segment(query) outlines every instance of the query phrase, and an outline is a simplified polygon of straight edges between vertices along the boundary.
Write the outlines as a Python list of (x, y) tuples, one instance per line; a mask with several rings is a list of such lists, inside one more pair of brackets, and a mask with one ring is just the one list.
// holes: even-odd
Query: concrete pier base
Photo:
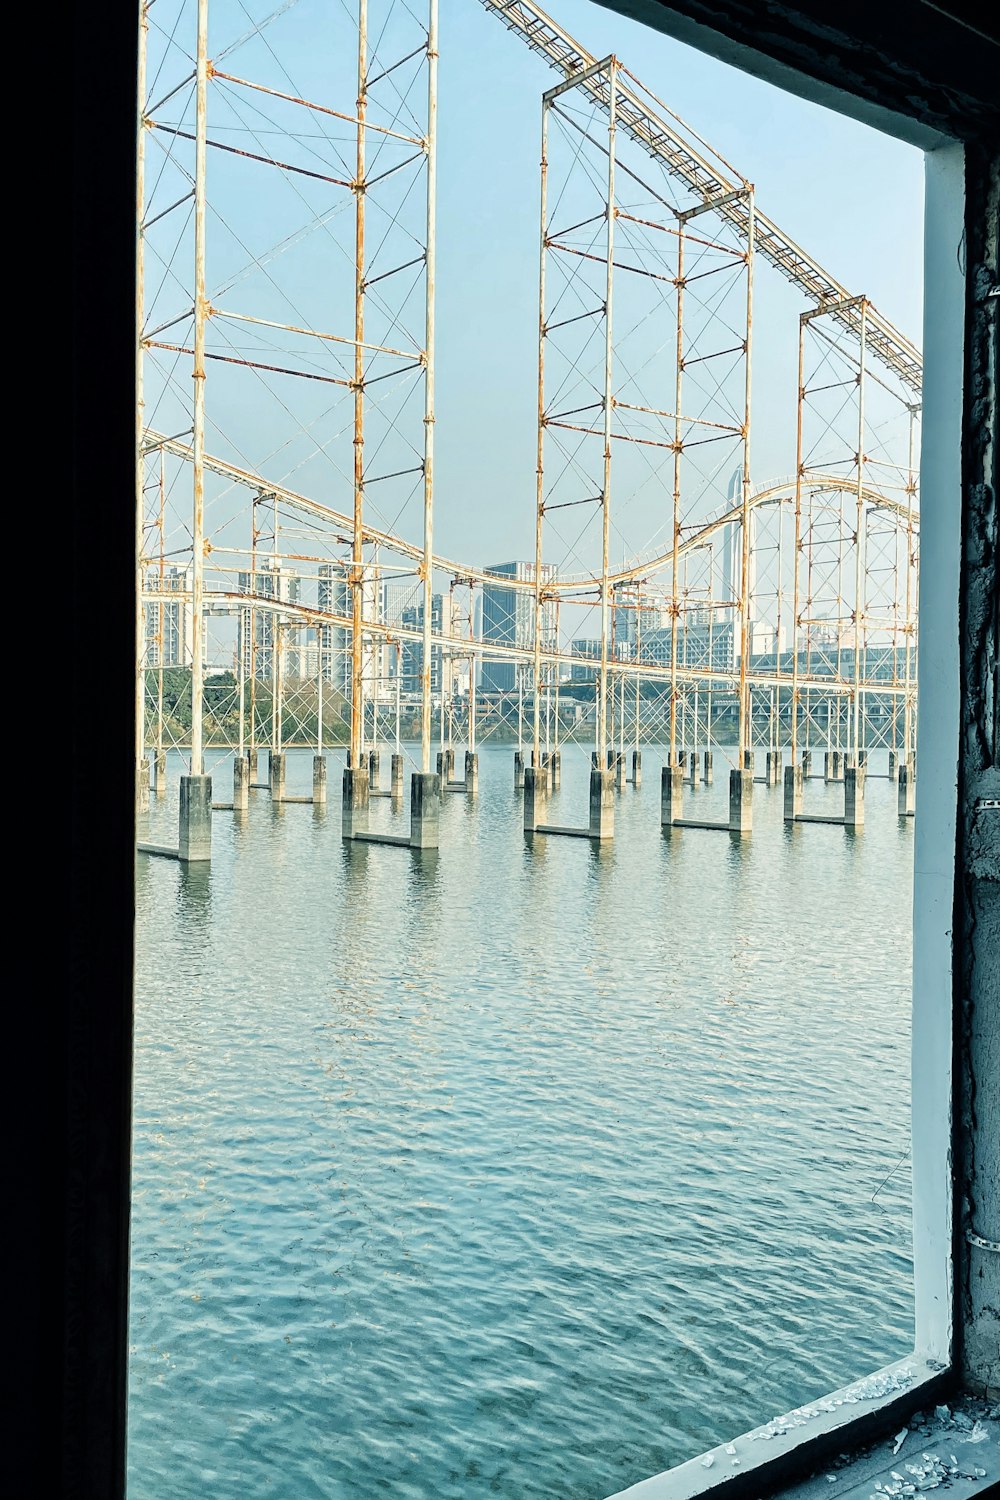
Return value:
[(561, 786), (561, 752), (555, 750), (551, 752), (550, 763), (550, 786), (553, 791), (559, 790)]
[(625, 755), (619, 752), (615, 754), (614, 773), (615, 786), (618, 791), (624, 791), (627, 785), (627, 768)]
[(528, 765), (524, 770), (523, 827), (525, 833), (533, 833), (541, 820), (546, 798), (547, 775), (543, 768)]
[[(591, 837), (603, 840), (612, 839), (614, 831), (614, 788), (611, 770), (604, 771), (595, 768), (591, 770), (589, 808), (589, 829)], [(624, 768), (624, 757), (620, 757), (621, 764)]]
[(368, 827), (369, 805), (369, 779), (367, 766), (353, 767), (349, 766), (344, 768), (342, 791), (342, 836), (346, 839), (352, 839), (356, 833), (366, 832)]
[(692, 751), (689, 758), (688, 769), (688, 779), (691, 786), (698, 786), (700, 779), (700, 763), (697, 751)]
[(165, 795), (167, 787), (166, 752), (161, 750), (153, 753), (153, 783), (155, 794), (159, 797)]
[(514, 754), (514, 788), (519, 790), (524, 788), (525, 765), (523, 752), (517, 750)]
[(897, 803), (898, 815), (902, 817), (914, 815), (915, 809), (915, 800), (916, 780), (915, 769), (912, 762), (904, 760), (899, 763), (898, 770), (898, 782)]
[(857, 763), (859, 767), (867, 767), (869, 753), (867, 749), (863, 749), (858, 752)]
[(136, 774), (136, 802), (137, 808), (140, 812), (148, 810), (150, 801), (150, 762), (145, 756), (137, 763)]
[(686, 750), (681, 750), (676, 757), (676, 765), (685, 770), (687, 766), (688, 754)]
[(798, 766), (790, 765), (784, 769), (784, 795), (783, 816), (785, 822), (792, 822), (802, 813), (805, 773), (802, 764)]
[(269, 756), (269, 789), (273, 801), (279, 802), (284, 798), (286, 786), (286, 771), (285, 756), (283, 752), (271, 752)]
[(661, 827), (668, 827), (681, 818), (683, 810), (683, 768), (679, 766), (663, 766), (661, 773)]
[(898, 780), (899, 757), (896, 751), (890, 750), (888, 754), (888, 779), (894, 782)]
[(637, 750), (632, 752), (632, 784), (637, 788), (641, 787), (642, 773), (642, 765), (641, 752)]
[(380, 774), (380, 752), (376, 750), (371, 750), (368, 754), (369, 786), (369, 795), (379, 788)]
[(479, 770), (478, 753), (466, 751), (464, 759), (466, 792), (470, 795), (475, 795), (478, 791), (478, 774)]
[(779, 786), (782, 781), (782, 751), (767, 751), (765, 762), (765, 783), (769, 786)]
[(753, 773), (754, 767), (754, 751), (748, 749), (743, 752), (743, 769)]
[(234, 811), (242, 812), (248, 810), (249, 800), (250, 772), (247, 759), (238, 755), (234, 758), (233, 767), (233, 807)]
[(404, 790), (403, 763), (403, 757), (401, 753), (393, 753), (391, 757), (391, 777), (390, 790), (392, 798), (402, 798)]
[(327, 789), (328, 777), (326, 756), (318, 754), (313, 756), (312, 781), (312, 789), (313, 803), (317, 805), (325, 805), (327, 801)]
[(844, 820), (845, 826), (857, 830), (863, 829), (864, 823), (864, 794), (866, 778), (866, 767), (862, 764), (856, 767), (848, 767), (845, 772), (845, 813)]
[(601, 752), (595, 750), (591, 752), (591, 769), (601, 769), (604, 762), (602, 761)]
[(256, 748), (246, 750), (246, 757), (249, 773), (249, 778), (251, 782), (257, 781), (258, 775), (258, 752)]
[(844, 778), (844, 761), (843, 752), (833, 750), (825, 752), (824, 760), (824, 782), (841, 782)]
[(445, 795), (446, 784), (448, 779), (447, 758), (446, 752), (438, 751), (436, 759), (436, 772), (438, 783), (438, 790), (440, 798)]
[[(735, 769), (730, 772), (730, 804), (729, 827), (732, 832), (747, 834), (751, 833), (752, 820), (753, 773), (751, 767), (745, 767), (741, 770)], [(745, 752), (745, 756), (753, 753)]]
[(439, 843), (440, 803), (441, 799), (439, 781), (435, 773), (413, 772), (411, 779), (410, 845), (414, 849), (438, 849)]
[(805, 779), (809, 778), (811, 774), (812, 754), (811, 750), (804, 750), (801, 755), (801, 768)]
[(706, 751), (703, 758), (704, 776), (704, 785), (711, 786), (714, 780), (713, 753), (711, 751)]
[(189, 863), (210, 861), (211, 857), (212, 825), (212, 778), (206, 775), (194, 776), (181, 776), (180, 783), (179, 837), (178, 859)]

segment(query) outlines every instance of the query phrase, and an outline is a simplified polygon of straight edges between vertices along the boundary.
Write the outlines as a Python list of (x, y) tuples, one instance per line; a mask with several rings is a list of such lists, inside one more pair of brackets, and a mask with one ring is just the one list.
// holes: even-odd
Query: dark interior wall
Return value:
[[(77, 654), (70, 706), (75, 735), (69, 763), (72, 832), (62, 905), (68, 958), (64, 1018), (42, 1008), (26, 1072), (55, 1132), (38, 1133), (25, 1170), (45, 1214), (27, 1204), (17, 1307), (34, 1378), (18, 1383), (9, 1423), (15, 1439), (5, 1478), (14, 1494), (55, 1493), (115, 1500), (124, 1492), (128, 1187), (130, 1136), (132, 927), (134, 903), (133, 741), (134, 641), (134, 243), (135, 7), (74, 10), (73, 238), (72, 455), (72, 604), (77, 619), (90, 618), (94, 602), (84, 596), (100, 548), (100, 733), (95, 732), (95, 667)], [(796, 68), (829, 87), (834, 107), (849, 93), (863, 101), (854, 112), (899, 111), (910, 120), (910, 138), (927, 143), (936, 130), (982, 142), (970, 155), (969, 389), (966, 416), (964, 545), (969, 568), (963, 593), (962, 799), (955, 935), (963, 956), (959, 1035), (965, 1119), (975, 1118), (989, 1098), (989, 1039), (976, 1034), (968, 999), (979, 996), (978, 1015), (995, 1006), (996, 947), (989, 948), (990, 923), (996, 925), (997, 829), (980, 807), (997, 776), (996, 298), (987, 294), (998, 279), (995, 215), (1000, 77), (988, 42), (920, 1), (898, 6), (861, 3), (778, 5), (762, 0), (681, 0), (669, 7), (652, 0), (615, 0), (614, 6), (732, 60), (744, 44), (758, 48), (759, 70), (788, 85)], [(966, 1222), (992, 1211), (986, 1188), (989, 1160), (963, 1159)], [(973, 1300), (983, 1263), (970, 1261), (962, 1240), (959, 1263), (966, 1267), (962, 1296)], [(42, 1346), (40, 1308), (54, 1308), (55, 1337)], [(972, 15), (974, 7), (949, 0), (943, 8)], [(40, 1277), (39, 1266), (55, 1262), (56, 1274)]]

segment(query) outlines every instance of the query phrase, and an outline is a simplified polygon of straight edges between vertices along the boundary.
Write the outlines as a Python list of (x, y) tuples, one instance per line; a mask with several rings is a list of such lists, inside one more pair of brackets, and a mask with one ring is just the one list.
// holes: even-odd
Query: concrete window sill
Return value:
[[(947, 1379), (937, 1364), (913, 1356), (817, 1401), (812, 1402), (685, 1463), (620, 1491), (609, 1500), (739, 1500), (767, 1495), (786, 1500), (814, 1500), (819, 1494), (830, 1500), (891, 1500), (941, 1490), (958, 1499), (1000, 1493), (1000, 1405), (970, 1397), (951, 1399), (941, 1394)], [(941, 1463), (927, 1464), (925, 1454)]]

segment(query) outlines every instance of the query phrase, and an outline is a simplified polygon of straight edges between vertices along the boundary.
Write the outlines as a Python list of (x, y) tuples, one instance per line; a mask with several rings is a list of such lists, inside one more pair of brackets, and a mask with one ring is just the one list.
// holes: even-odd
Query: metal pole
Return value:
[(395, 698), (395, 752), (400, 754), (401, 694), (402, 652), (401, 642), (397, 642), (396, 647), (397, 662), (396, 667)]
[(159, 509), (158, 522), (159, 544), (159, 590), (157, 642), (158, 675), (157, 700), (157, 738), (156, 747), (159, 752), (163, 750), (163, 732), (164, 680), (163, 651), (165, 608), (163, 598), (165, 575), (165, 496), (164, 453), (161, 445), (159, 456)]
[[(421, 763), (423, 772), (430, 772), (431, 738), (431, 627), (433, 571), (432, 553), (433, 533), (433, 476), (435, 397), (436, 181), (438, 26), (438, 0), (429, 0), (427, 54), (428, 77), (426, 167), (426, 249), (424, 457), (423, 594), (424, 600), (423, 623), (422, 701)], [(442, 705), (444, 682), (442, 649)]]
[(904, 758), (911, 756), (912, 725), (912, 647), (914, 622), (912, 617), (913, 607), (912, 589), (914, 568), (913, 519), (913, 503), (916, 486), (915, 455), (915, 430), (916, 408), (910, 407), (908, 458), (906, 553), (905, 616), (904, 716), (903, 743)]
[(792, 661), (792, 696), (790, 734), (792, 766), (797, 764), (799, 693), (799, 662), (798, 633), (800, 610), (800, 570), (803, 462), (803, 416), (805, 396), (804, 379), (804, 342), (807, 323), (805, 316), (801, 314), (799, 324), (796, 443), (796, 467), (794, 513), (792, 637), (791, 641)]
[(744, 752), (752, 748), (752, 727), (747, 673), (751, 645), (750, 622), (750, 573), (751, 551), (750, 512), (750, 440), (752, 361), (752, 319), (755, 237), (755, 201), (752, 188), (747, 195), (747, 241), (746, 262), (747, 270), (745, 368), (745, 405), (743, 429), (743, 461), (741, 529), (742, 533), (740, 619), (741, 649), (739, 691), (739, 730), (740, 768), (745, 764)]
[[(136, 662), (135, 697), (135, 731), (136, 795), (139, 795), (139, 767), (145, 755), (145, 630), (143, 553), (144, 536), (145, 459), (143, 450), (144, 430), (144, 362), (143, 339), (144, 315), (144, 235), (143, 224), (145, 212), (145, 107), (148, 19), (148, 4), (143, 0), (140, 11), (137, 83), (136, 248), (135, 323), (136, 331), (135, 500), (135, 640)], [(162, 598), (159, 607), (162, 614)]]
[(200, 777), (204, 769), (203, 742), (203, 638), (204, 540), (205, 340), (208, 306), (206, 292), (206, 194), (208, 38), (208, 0), (197, 0), (195, 172), (194, 195), (194, 298), (192, 462), (193, 480), (192, 553), (192, 710), (191, 775)]
[(603, 435), (604, 441), (602, 499), (601, 645), (598, 720), (598, 748), (602, 756), (607, 745), (608, 640), (609, 612), (608, 590), (609, 564), (612, 413), (613, 408), (612, 369), (613, 346), (612, 337), (614, 250), (617, 81), (618, 61), (611, 57), (609, 75), (609, 96), (606, 259), (604, 407)]
[(351, 575), (352, 595), (350, 765), (360, 767), (363, 742), (363, 643), (362, 632), (364, 588), (363, 528), (364, 476), (364, 366), (365, 228), (365, 169), (367, 92), (367, 0), (358, 0), (358, 25), (356, 169), (353, 187), (355, 198), (355, 293), (354, 430), (352, 570)]
[(317, 754), (323, 753), (324, 663), (323, 629), (321, 625), (317, 630)]
[(682, 442), (681, 413), (683, 374), (683, 350), (685, 221), (682, 217), (678, 223), (676, 330), (675, 404), (674, 421), (673, 470), (671, 641), (670, 669), (669, 766), (676, 765), (678, 621), (679, 615), (679, 557)]
[(533, 745), (535, 766), (540, 766), (541, 636), (542, 630), (542, 562), (544, 502), (544, 439), (545, 429), (544, 386), (546, 263), (547, 238), (546, 233), (548, 155), (547, 150), (549, 101), (543, 96), (540, 168), (539, 271), (537, 391), (536, 483), (535, 554), (534, 570), (533, 715)]
[(862, 691), (861, 687), (862, 655), (861, 639), (864, 618), (865, 556), (864, 471), (865, 417), (864, 396), (865, 392), (866, 326), (867, 301), (862, 299), (860, 306), (860, 341), (858, 389), (857, 507), (856, 512), (855, 567), (853, 725), (853, 750), (855, 765), (858, 766), (862, 737)]

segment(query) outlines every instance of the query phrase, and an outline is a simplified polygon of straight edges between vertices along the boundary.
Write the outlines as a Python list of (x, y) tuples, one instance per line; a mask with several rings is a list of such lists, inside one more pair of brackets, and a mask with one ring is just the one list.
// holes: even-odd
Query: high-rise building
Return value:
[[(255, 609), (243, 605), (239, 614), (237, 651), (244, 676), (255, 674), (258, 679), (271, 680), (274, 668), (274, 647), (279, 624), (284, 624), (290, 617), (279, 611), (265, 606)], [(238, 576), (239, 592), (291, 604), (299, 603), (301, 593), (301, 578), (283, 568), (281, 559), (265, 558), (255, 572), (241, 571)], [(285, 651), (296, 652), (299, 644), (296, 631), (291, 637), (285, 636)], [(289, 675), (299, 675), (297, 670)]]
[[(534, 644), (535, 599), (531, 589), (513, 587), (500, 581), (484, 583), (482, 591), (482, 638), (487, 647), (490, 641), (532, 650)], [(509, 658), (491, 659), (484, 653), (481, 680), (482, 691), (488, 693), (508, 693), (516, 690), (516, 660)], [(490, 566), (484, 571), (500, 580), (534, 581), (534, 563), (510, 562)], [(548, 601), (542, 605), (542, 650), (555, 651), (557, 644), (555, 603)], [(554, 565), (542, 564), (542, 584), (549, 583), (557, 577)]]
[[(353, 690), (352, 665), (352, 628), (344, 625), (322, 625), (318, 632), (318, 645), (323, 651), (323, 679), (350, 700)], [(353, 591), (344, 565), (328, 563), (320, 565), (317, 602), (319, 609), (350, 619), (353, 611)], [(363, 635), (362, 671), (365, 697), (374, 697), (384, 675), (383, 664), (385, 652), (381, 636), (370, 638)], [(364, 620), (378, 622), (383, 620), (383, 590), (376, 579), (365, 577), (362, 587), (362, 611)]]
[(193, 649), (192, 609), (190, 596), (192, 584), (191, 568), (166, 567), (161, 580), (158, 570), (147, 569), (145, 577), (145, 592), (151, 595), (185, 595), (175, 600), (161, 597), (150, 597), (145, 602), (145, 663), (147, 667), (181, 668), (191, 664)]
[[(419, 695), (421, 691), (421, 677), (423, 666), (423, 645), (421, 640), (408, 636), (402, 639), (400, 658), (401, 690), (404, 694)], [(433, 697), (451, 697), (454, 689), (455, 671), (449, 655), (439, 643), (431, 647), (431, 693)], [(451, 634), (453, 623), (450, 599), (439, 593), (432, 595), (431, 628), (434, 635)], [(422, 630), (424, 615), (422, 599), (403, 608), (400, 624), (411, 630)]]

